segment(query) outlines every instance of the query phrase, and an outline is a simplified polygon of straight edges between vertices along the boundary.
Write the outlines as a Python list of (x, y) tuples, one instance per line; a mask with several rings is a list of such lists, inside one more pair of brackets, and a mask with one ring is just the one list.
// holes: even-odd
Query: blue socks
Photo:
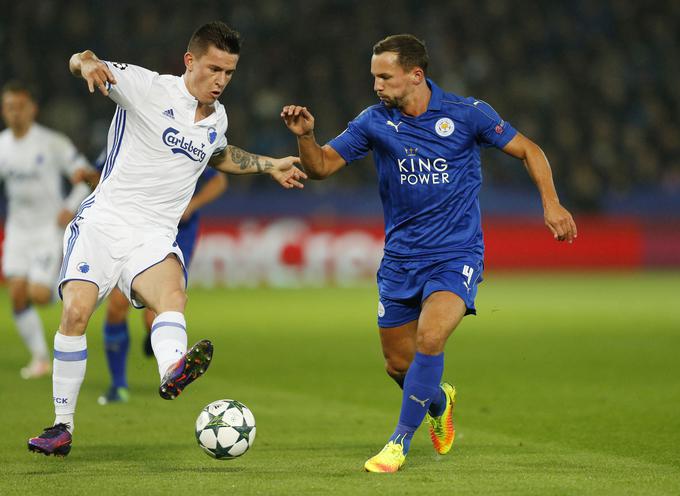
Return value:
[[(445, 407), (445, 400), (443, 392), (439, 386), (442, 377), (444, 366), (444, 353), (437, 355), (426, 355), (417, 352), (404, 380), (403, 397), (399, 423), (389, 440), (404, 444), (404, 455), (408, 452), (413, 434), (423, 421), (434, 399), (435, 406), (442, 411)], [(443, 402), (444, 407), (440, 406)]]
[(108, 365), (112, 380), (113, 387), (128, 387), (126, 373), (126, 365), (129, 346), (129, 333), (126, 321), (118, 324), (113, 324), (105, 323), (104, 332), (104, 341)]
[(447, 401), (446, 395), (440, 386), (439, 391), (439, 395), (434, 399), (432, 401), (429, 407), (429, 412), (431, 416), (436, 417), (440, 416), (443, 414), (446, 407), (446, 399)]

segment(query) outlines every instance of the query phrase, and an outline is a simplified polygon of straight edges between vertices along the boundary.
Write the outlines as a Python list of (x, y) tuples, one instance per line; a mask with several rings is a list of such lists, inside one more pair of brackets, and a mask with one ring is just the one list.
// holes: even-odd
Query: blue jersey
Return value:
[(428, 78), (427, 82), (432, 92), (427, 111), (418, 117), (405, 116), (397, 108), (388, 108), (382, 103), (367, 108), (351, 122), (343, 133), (328, 143), (348, 163), (363, 158), (371, 149), (378, 175), (385, 222), (385, 257), (394, 259), (456, 257), (471, 254), (482, 256), (484, 251), (478, 195), (482, 180), (480, 150), (482, 146), (503, 147), (518, 133), (511, 125), (500, 118), (493, 108), (483, 101), (444, 92)]

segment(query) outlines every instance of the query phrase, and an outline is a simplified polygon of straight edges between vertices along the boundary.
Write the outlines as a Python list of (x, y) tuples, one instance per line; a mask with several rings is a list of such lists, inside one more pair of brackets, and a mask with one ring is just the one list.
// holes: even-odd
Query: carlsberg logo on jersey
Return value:
[(197, 162), (202, 162), (207, 155), (203, 149), (205, 145), (203, 142), (199, 148), (193, 145), (193, 140), (188, 140), (183, 136), (179, 135), (180, 131), (169, 126), (163, 133), (162, 137), (163, 143), (170, 147), (173, 153), (179, 153), (185, 155), (190, 159)]
[(434, 159), (417, 157), (418, 148), (407, 147), (405, 150), (407, 158), (397, 160), (400, 176), (400, 183), (412, 185), (421, 184), (444, 184), (449, 182), (448, 164), (444, 158), (439, 157)]

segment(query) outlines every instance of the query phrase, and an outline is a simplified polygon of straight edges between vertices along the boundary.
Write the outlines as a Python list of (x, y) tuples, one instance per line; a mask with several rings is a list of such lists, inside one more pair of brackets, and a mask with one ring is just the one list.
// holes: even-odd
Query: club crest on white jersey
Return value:
[(207, 135), (209, 144), (213, 144), (215, 141), (217, 137), (217, 132), (215, 128), (213, 127), (209, 127), (207, 131)]

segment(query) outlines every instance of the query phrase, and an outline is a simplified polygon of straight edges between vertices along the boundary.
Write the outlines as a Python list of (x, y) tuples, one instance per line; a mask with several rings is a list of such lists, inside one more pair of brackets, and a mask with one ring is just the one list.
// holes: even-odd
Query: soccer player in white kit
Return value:
[(146, 306), (157, 314), (152, 327), (152, 344), (161, 379), (159, 393), (165, 399), (174, 399), (186, 386), (205, 372), (212, 357), (212, 344), (207, 340), (200, 341), (187, 351), (186, 323), (184, 318), (186, 273), (182, 254), (175, 240), (178, 223), (192, 196), (198, 178), (207, 164), (223, 172), (237, 174), (268, 173), (285, 188), (303, 187), (300, 181), (307, 176), (296, 167), (297, 157), (273, 158), (252, 154), (228, 144), (225, 136), (227, 121), (225, 109), (217, 100), (233, 76), (239, 57), (240, 35), (221, 22), (212, 22), (199, 27), (191, 37), (184, 59), (186, 69), (183, 76), (161, 75), (138, 66), (101, 61), (90, 50), (72, 55), (69, 66), (72, 73), (85, 79), (91, 93), (98, 90), (118, 104), (108, 138), (108, 156), (98, 187), (81, 205), (64, 238), (64, 253), (59, 287), (63, 302), (61, 322), (54, 341), (53, 394), (56, 417), (54, 426), (28, 441), (28, 450), (64, 456), (70, 452), (76, 399), (85, 373), (87, 353), (85, 330), (89, 319), (98, 304), (117, 286), (137, 308)]
[(66, 198), (62, 191), (62, 177), (71, 179), (78, 170), (89, 169), (89, 164), (66, 136), (36, 123), (37, 104), (29, 88), (19, 82), (9, 82), (2, 89), (2, 115), (7, 128), (0, 133), (0, 180), (4, 181), (8, 205), (2, 263), (3, 273), (8, 282), (14, 320), (20, 335), (31, 354), (31, 362), (19, 372), (24, 379), (37, 378), (50, 373), (51, 365), (42, 322), (34, 306), (50, 303), (55, 289), (62, 255), (61, 240), (66, 226), (82, 201), (91, 191), (85, 184), (74, 186)]

